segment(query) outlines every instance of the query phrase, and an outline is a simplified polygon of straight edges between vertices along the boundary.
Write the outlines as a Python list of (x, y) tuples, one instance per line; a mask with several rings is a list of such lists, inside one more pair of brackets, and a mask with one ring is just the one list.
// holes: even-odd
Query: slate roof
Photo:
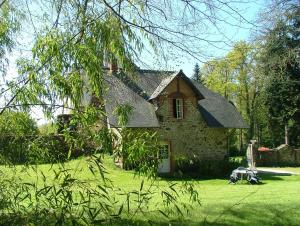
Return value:
[(198, 106), (201, 113), (204, 119), (209, 127), (218, 128), (248, 128), (248, 125), (244, 121), (242, 117), (234, 105), (226, 100), (224, 97), (217, 93), (213, 92), (207, 88), (203, 85), (195, 81), (193, 81), (194, 84), (202, 94), (205, 98), (198, 101)]
[(235, 107), (220, 95), (211, 91), (201, 84), (191, 80), (182, 73), (184, 72), (144, 70), (137, 70), (134, 74), (129, 76), (121, 72), (112, 74), (108, 73), (106, 77), (106, 82), (109, 90), (104, 94), (105, 106), (109, 123), (111, 127), (120, 127), (116, 116), (113, 112), (116, 107), (121, 104), (128, 104), (132, 106), (133, 110), (128, 122), (127, 127), (132, 128), (144, 128), (159, 127), (159, 123), (155, 111), (156, 110), (154, 106), (149, 100), (157, 97), (176, 76), (182, 76), (190, 85), (193, 90), (201, 97), (198, 102), (200, 111), (204, 119), (209, 127), (218, 128), (246, 128), (248, 127)]
[(203, 96), (199, 91), (188, 77), (180, 70), (181, 71), (176, 72), (169, 76), (166, 76), (166, 78), (164, 78), (152, 94), (149, 99), (150, 100), (154, 99), (160, 95), (164, 90), (176, 77), (180, 77), (181, 78), (188, 83), (200, 100), (201, 98), (202, 100)]
[(169, 76), (166, 76), (160, 83), (154, 91), (150, 97), (149, 100), (156, 98), (158, 95), (162, 93), (162, 92), (173, 80), (177, 76), (178, 72), (176, 72)]

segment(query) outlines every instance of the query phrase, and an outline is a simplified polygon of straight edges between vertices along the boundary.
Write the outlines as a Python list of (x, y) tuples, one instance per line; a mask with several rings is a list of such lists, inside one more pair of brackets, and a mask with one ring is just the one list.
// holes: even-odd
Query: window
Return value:
[(168, 159), (169, 157), (169, 145), (167, 144), (163, 144), (165, 145), (160, 145), (159, 149), (158, 158), (161, 159)]
[(182, 119), (183, 117), (183, 99), (173, 99), (173, 113), (174, 117), (178, 119)]

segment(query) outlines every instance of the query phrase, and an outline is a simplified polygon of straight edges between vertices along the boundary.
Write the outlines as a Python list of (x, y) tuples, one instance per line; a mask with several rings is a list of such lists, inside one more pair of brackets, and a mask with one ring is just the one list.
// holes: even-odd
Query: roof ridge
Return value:
[(136, 69), (136, 71), (142, 72), (157, 73), (173, 73), (177, 71), (175, 70), (160, 70), (146, 69), (138, 69), (140, 68)]
[(179, 76), (192, 88), (195, 93), (200, 99), (204, 98), (204, 97), (197, 87), (195, 87), (195, 86), (189, 77), (186, 76), (182, 70), (178, 70), (180, 71), (177, 71), (163, 79), (161, 82), (153, 92), (150, 97), (149, 100), (156, 98), (177, 76)]

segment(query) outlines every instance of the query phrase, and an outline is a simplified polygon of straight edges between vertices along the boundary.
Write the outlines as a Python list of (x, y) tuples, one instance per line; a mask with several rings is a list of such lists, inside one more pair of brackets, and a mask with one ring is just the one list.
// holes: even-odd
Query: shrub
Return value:
[(221, 177), (228, 176), (231, 172), (234, 169), (244, 164), (240, 161), (236, 161), (228, 158), (226, 158), (223, 160), (202, 160), (195, 158), (191, 159), (185, 158), (179, 158), (181, 159), (177, 159), (177, 175), (195, 177), (193, 178), (206, 177)]
[(63, 137), (59, 136), (9, 136), (3, 137), (3, 135), (0, 139), (0, 160), (2, 164), (9, 162), (15, 164), (22, 164), (26, 163), (31, 164), (54, 163), (59, 161), (66, 160), (68, 155), (68, 146), (64, 141)]
[(31, 118), (29, 114), (25, 112), (11, 111), (5, 111), (4, 113), (0, 115), (0, 136), (18, 136), (31, 135), (35, 135), (38, 133), (38, 129), (35, 121)]
[(140, 129), (142, 130), (136, 129), (123, 129), (122, 134), (122, 141), (119, 146), (117, 150), (114, 154), (118, 157), (122, 158), (124, 169), (134, 169), (140, 173), (145, 173), (152, 176), (156, 175), (157, 171), (158, 161), (157, 155), (158, 151), (158, 143), (156, 133), (152, 131), (148, 130)]
[(68, 147), (64, 141), (63, 137), (59, 136), (39, 136), (31, 142), (29, 144), (25, 154), (26, 156), (26, 163), (32, 164), (53, 163), (60, 161), (64, 161), (67, 159), (68, 155)]
[(38, 129), (40, 134), (43, 135), (53, 135), (57, 134), (58, 128), (57, 124), (56, 124), (52, 122), (51, 123), (47, 123), (39, 126)]

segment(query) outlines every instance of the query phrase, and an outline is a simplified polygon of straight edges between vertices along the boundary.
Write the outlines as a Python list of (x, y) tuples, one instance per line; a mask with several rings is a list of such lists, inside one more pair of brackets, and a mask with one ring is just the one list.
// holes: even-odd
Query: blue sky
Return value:
[[(240, 23), (233, 19), (234, 18), (223, 16), (229, 20), (224, 23), (219, 23), (218, 26), (221, 30), (217, 30), (211, 26), (212, 34), (207, 36), (208, 39), (220, 40), (224, 40), (227, 44), (222, 43), (217, 45), (217, 47), (208, 45), (203, 46), (199, 42), (199, 49), (211, 56), (212, 57), (205, 57), (198, 60), (192, 57), (185, 55), (176, 59), (170, 60), (168, 66), (172, 69), (178, 70), (181, 69), (190, 77), (193, 73), (193, 69), (195, 64), (197, 63), (201, 66), (202, 63), (207, 61), (213, 58), (218, 58), (223, 56), (229, 51), (230, 51), (234, 43), (240, 41), (251, 41), (253, 34), (259, 27), (256, 21), (258, 17), (259, 12), (267, 5), (267, 1), (261, 0), (255, 1), (248, 1), (248, 3), (242, 4), (236, 3), (234, 7), (238, 8), (239, 12), (247, 22), (242, 19), (241, 23)], [(232, 26), (229, 24), (235, 24), (240, 26)], [(179, 51), (177, 51), (179, 57), (181, 55)], [(151, 64), (155, 67), (157, 65), (154, 63)], [(197, 46), (194, 47), (197, 48)]]
[[(222, 56), (231, 49), (233, 44), (238, 41), (244, 40), (248, 41), (251, 39), (251, 35), (254, 29), (256, 29), (255, 25), (255, 21), (260, 10), (265, 7), (266, 1), (262, 0), (247, 1), (245, 0), (243, 4), (238, 3), (238, 1), (233, 5), (236, 10), (237, 8), (237, 14), (240, 14), (243, 18), (239, 16), (233, 17), (229, 15), (222, 15), (225, 22), (217, 22), (217, 28), (210, 25), (206, 31), (205, 38), (212, 40), (224, 40), (224, 43), (220, 43), (216, 46), (208, 45), (204, 43), (195, 43), (194, 48), (198, 49), (211, 57), (204, 57), (200, 59), (196, 59), (183, 53), (171, 46), (166, 47), (168, 58), (166, 62), (162, 60), (160, 56), (154, 56), (153, 53), (144, 52), (141, 56), (142, 60), (147, 63), (147, 67), (151, 69), (165, 69), (176, 70), (183, 69), (187, 76), (191, 76), (192, 74), (195, 63), (199, 63), (200, 65), (204, 62), (213, 58), (217, 58)], [(26, 57), (30, 56), (30, 49), (33, 43), (33, 35), (35, 31), (32, 25), (30, 23), (22, 27), (22, 30), (18, 37), (18, 45), (16, 49), (9, 57), (10, 62), (6, 79), (7, 78), (13, 79), (18, 76), (16, 70), (15, 62), (18, 57)], [(29, 6), (28, 9), (33, 15), (41, 14), (41, 9), (45, 6), (37, 5), (35, 6)], [(46, 122), (40, 110), (36, 109), (33, 112), (33, 117), (39, 119), (39, 124)], [(35, 21), (34, 27), (40, 27), (39, 21)], [(233, 24), (239, 26), (231, 26)]]

